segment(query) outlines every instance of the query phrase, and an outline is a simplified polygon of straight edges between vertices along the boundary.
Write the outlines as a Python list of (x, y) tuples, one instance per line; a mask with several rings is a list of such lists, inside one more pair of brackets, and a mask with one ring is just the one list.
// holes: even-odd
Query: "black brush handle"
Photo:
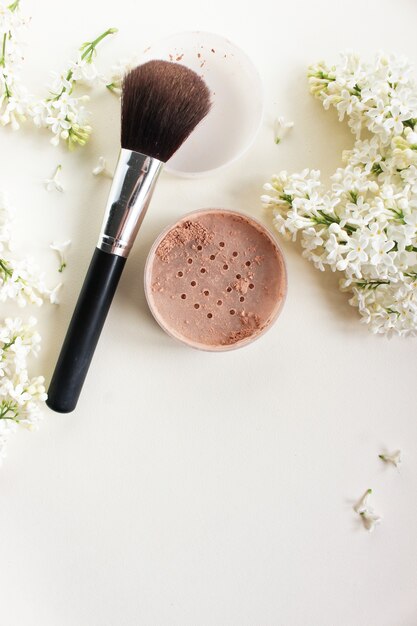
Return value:
[(126, 261), (125, 257), (109, 254), (97, 248), (94, 253), (66, 335), (52, 378), (48, 392), (47, 404), (52, 410), (62, 413), (68, 413), (75, 409), (81, 391), (97, 344), (116, 290)]

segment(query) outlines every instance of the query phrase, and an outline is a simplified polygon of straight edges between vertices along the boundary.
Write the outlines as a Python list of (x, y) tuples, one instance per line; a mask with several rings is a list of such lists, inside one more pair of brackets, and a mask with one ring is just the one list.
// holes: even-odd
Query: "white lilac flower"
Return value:
[(107, 164), (105, 158), (102, 156), (100, 156), (97, 164), (92, 171), (93, 176), (101, 176), (106, 177), (112, 179), (113, 175), (111, 171), (107, 168)]
[(381, 517), (374, 513), (374, 512), (368, 510), (364, 510), (366, 511), (363, 511), (359, 514), (364, 525), (365, 529), (371, 532), (374, 530), (375, 526), (381, 522)]
[(50, 303), (56, 305), (60, 304), (59, 296), (59, 292), (62, 287), (62, 283), (58, 283), (53, 289), (49, 291), (49, 299)]
[(20, 80), (20, 71), (23, 57), (20, 47), (20, 38), (27, 21), (20, 13), (19, 0), (6, 5), (0, 4), (0, 125), (10, 125), (12, 129), (17, 130), (26, 117), (29, 98), (27, 91)]
[(373, 531), (376, 525), (381, 522), (381, 517), (375, 514), (375, 513), (369, 502), (372, 493), (372, 489), (368, 489), (365, 493), (360, 499), (353, 507), (355, 512), (359, 515), (362, 521), (365, 528), (369, 531)]
[[(0, 193), (0, 302), (13, 301), (19, 306), (23, 307), (29, 304), (41, 305), (45, 299), (51, 299), (51, 291), (45, 286), (44, 275), (39, 270), (33, 261), (28, 257), (22, 259), (18, 259), (11, 255), (12, 244), (11, 239), (11, 211), (4, 194)], [(58, 297), (55, 292), (52, 298)]]
[(138, 65), (138, 60), (134, 58), (126, 60), (122, 60), (117, 64), (112, 67), (112, 71), (111, 76), (107, 79), (105, 79), (105, 83), (106, 87), (109, 91), (117, 96), (121, 96), (123, 78), (125, 74)]
[[(43, 376), (32, 376), (29, 372), (30, 359), (39, 354), (41, 338), (37, 329), (36, 318), (29, 317), (27, 321), (17, 318), (0, 319), (0, 463), (5, 456), (7, 444), (10, 437), (20, 426), (31, 429), (36, 427), (42, 414), (42, 406), (46, 399), (44, 380)], [(11, 213), (4, 194), (0, 193), (0, 303), (10, 299), (18, 305), (35, 304), (40, 305), (47, 296), (56, 298), (57, 286), (52, 292), (45, 288), (42, 276), (29, 258), (18, 260), (10, 256), (11, 227)]]
[(63, 192), (64, 188), (62, 184), (59, 179), (60, 179), (60, 173), (62, 169), (62, 165), (59, 164), (56, 168), (52, 178), (43, 180), (47, 191), (54, 191)]
[(4, 302), (8, 300), (14, 300), (21, 308), (30, 303), (38, 306), (42, 305), (47, 290), (45, 286), (43, 274), (40, 274), (38, 269), (31, 259), (27, 258), (22, 260), (0, 258), (0, 302)]
[(274, 140), (276, 144), (279, 144), (288, 132), (289, 130), (293, 128), (294, 124), (295, 123), (286, 121), (284, 117), (280, 116), (275, 119), (274, 124)]
[(51, 143), (56, 146), (62, 141), (66, 142), (69, 148), (86, 143), (91, 133), (91, 127), (89, 123), (89, 115), (85, 107), (86, 95), (74, 96), (73, 91), (77, 83), (92, 84), (100, 78), (99, 73), (93, 61), (97, 51), (97, 46), (105, 37), (116, 32), (114, 28), (108, 29), (92, 41), (87, 42), (82, 45), (75, 61), (69, 63), (65, 71), (54, 80), (47, 98), (38, 98), (28, 93), (21, 81), (19, 75), (23, 57), (20, 48), (22, 33), (27, 21), (20, 15), (19, 0), (6, 5), (0, 4), (0, 125), (9, 125), (16, 130), (29, 117), (37, 127), (47, 128), (53, 135)]
[(70, 149), (74, 148), (77, 144), (83, 146), (88, 141), (92, 128), (89, 123), (90, 115), (84, 105), (90, 98), (86, 95), (77, 98), (68, 96), (68, 92), (65, 91), (47, 101), (38, 103), (38, 107), (44, 107), (45, 127), (49, 129), (53, 136), (51, 140), (52, 145), (57, 146), (61, 140), (65, 141)]
[(48, 128), (54, 134), (50, 142), (54, 145), (58, 145), (61, 140), (65, 141), (71, 150), (77, 145), (84, 146), (88, 140), (92, 130), (90, 123), (90, 115), (84, 105), (89, 100), (88, 95), (83, 95), (76, 98), (73, 94), (74, 87), (77, 82), (93, 84), (99, 77), (99, 73), (93, 62), (98, 44), (107, 36), (118, 31), (114, 28), (109, 28), (92, 41), (86, 42), (81, 46), (76, 61), (69, 64), (65, 72), (55, 78), (50, 88), (50, 94), (47, 99), (35, 102), (31, 110), (35, 122)]
[(67, 253), (71, 245), (71, 240), (67, 240), (63, 242), (53, 242), (50, 246), (51, 249), (57, 252), (59, 259), (59, 268), (58, 270), (61, 274), (67, 265)]
[(394, 451), (396, 452), (390, 453), (382, 453), (378, 455), (380, 459), (387, 463), (391, 463), (392, 464), (396, 467), (401, 463), (401, 451), (399, 450)]
[(9, 438), (16, 430), (19, 425), (32, 430), (36, 427), (41, 416), (41, 408), (47, 397), (44, 384), (44, 378), (40, 376), (30, 377), (28, 370), (28, 358), (32, 355), (37, 356), (40, 345), (40, 336), (36, 329), (36, 320), (30, 317), (26, 324), (19, 318), (6, 318), (0, 325), (0, 461), (5, 455), (6, 446)]
[[(353, 148), (343, 153), (344, 166), (337, 169), (328, 188), (321, 183), (319, 170), (307, 170), (290, 175), (286, 171), (276, 175), (264, 186), (263, 205), (272, 211), (275, 226), (282, 235), (293, 240), (300, 239), (304, 255), (320, 270), (330, 269), (341, 272), (340, 288), (350, 294), (349, 304), (358, 308), (361, 319), (375, 333), (417, 336), (417, 85), (412, 76), (411, 65), (404, 59), (379, 54), (373, 63), (365, 63), (355, 54), (342, 55), (340, 63), (331, 67), (323, 62), (309, 68), (310, 91), (327, 107), (333, 106), (338, 110), (340, 119), (346, 116), (351, 129), (357, 137)], [(370, 131), (371, 138), (360, 139), (361, 131)]]

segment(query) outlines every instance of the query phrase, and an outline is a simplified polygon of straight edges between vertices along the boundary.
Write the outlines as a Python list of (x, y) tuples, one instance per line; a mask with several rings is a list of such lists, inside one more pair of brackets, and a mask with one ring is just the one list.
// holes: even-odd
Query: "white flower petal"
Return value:
[(390, 454), (391, 453), (383, 453), (379, 454), (379, 458), (385, 462), (390, 463), (396, 467), (401, 463), (401, 452), (400, 450), (396, 450), (396, 451)]

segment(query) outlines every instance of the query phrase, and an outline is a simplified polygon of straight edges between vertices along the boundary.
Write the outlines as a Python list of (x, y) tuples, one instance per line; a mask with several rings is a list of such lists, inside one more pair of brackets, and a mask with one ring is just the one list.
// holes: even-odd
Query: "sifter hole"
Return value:
[(233, 309), (232, 309), (229, 311), (230, 315), (235, 315), (236, 311)]
[(250, 267), (251, 263), (252, 262), (248, 261), (244, 264), (248, 267)]
[(191, 286), (194, 286), (192, 287), (196, 286), (196, 280), (195, 282), (194, 280), (190, 282)]
[(218, 306), (221, 306), (222, 304), (222, 300), (218, 300), (217, 303)]
[(220, 243), (219, 241), (219, 246), (222, 247), (226, 246), (225, 245), (225, 244), (222, 240)]
[(212, 313), (208, 313), (207, 316), (207, 318), (211, 319), (213, 317)]
[(233, 257), (237, 257), (238, 256), (238, 252), (236, 251), (235, 251), (232, 253)]
[(202, 274), (206, 273), (206, 269), (204, 267), (200, 269), (200, 271)]
[(192, 258), (189, 258), (187, 262), (189, 263), (187, 264), (192, 264), (193, 262)]
[(201, 251), (202, 250), (202, 246), (200, 245), (198, 245), (197, 248), (197, 250)]
[(249, 286), (250, 289), (253, 289), (254, 288), (254, 284), (252, 283), (250, 283)]
[(177, 274), (178, 277), (182, 277), (183, 276), (183, 272), (181, 271), (180, 270)]
[(209, 291), (208, 290), (204, 290), (203, 292), (205, 296), (209, 296)]
[(186, 299), (186, 294), (184, 293), (180, 295), (182, 296), (181, 297), (183, 300)]
[(224, 264), (223, 267), (224, 270), (227, 270), (228, 269), (228, 265), (226, 264)]
[(228, 286), (226, 290), (229, 294), (232, 290), (232, 289), (229, 285), (229, 288)]
[(195, 309), (199, 309), (200, 307), (201, 306), (197, 303), (195, 303), (194, 306)]
[(241, 278), (241, 274), (238, 273), (236, 276), (236, 279), (240, 279)]
[(211, 255), (210, 256), (210, 260), (215, 260), (215, 258), (216, 258), (214, 254), (213, 254)]
[(240, 298), (240, 302), (244, 302), (245, 300), (245, 299), (242, 295)]

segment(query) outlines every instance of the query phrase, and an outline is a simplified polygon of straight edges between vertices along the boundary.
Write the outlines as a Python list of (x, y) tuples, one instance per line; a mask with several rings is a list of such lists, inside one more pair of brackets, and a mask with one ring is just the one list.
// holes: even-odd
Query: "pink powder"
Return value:
[(284, 259), (274, 239), (264, 227), (251, 218), (236, 212), (212, 209), (195, 212), (182, 219), (157, 239), (149, 254), (145, 275), (145, 285), (148, 302), (154, 317), (168, 333), (194, 347), (212, 350), (223, 350), (246, 344), (262, 334), (276, 318), (285, 298), (287, 283)]

